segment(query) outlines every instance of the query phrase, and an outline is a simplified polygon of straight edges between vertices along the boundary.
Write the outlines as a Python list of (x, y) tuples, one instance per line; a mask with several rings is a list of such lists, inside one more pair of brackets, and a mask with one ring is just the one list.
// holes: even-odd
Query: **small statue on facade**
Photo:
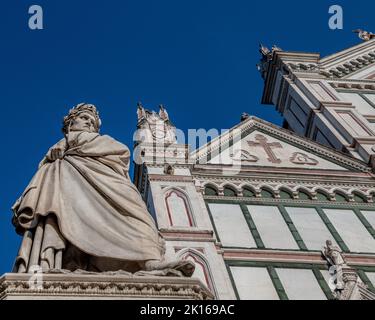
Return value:
[(343, 268), (347, 266), (346, 262), (341, 250), (338, 246), (334, 245), (331, 240), (327, 240), (326, 242), (326, 246), (322, 252), (324, 257), (325, 257), (329, 264), (334, 269), (336, 276), (336, 282), (335, 284), (336, 290), (343, 290), (345, 285), (343, 279)]

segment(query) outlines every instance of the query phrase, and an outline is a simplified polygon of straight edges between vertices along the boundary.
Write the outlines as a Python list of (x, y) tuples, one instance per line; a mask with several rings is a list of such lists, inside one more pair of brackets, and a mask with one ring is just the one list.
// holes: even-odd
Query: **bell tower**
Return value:
[(138, 103), (137, 110), (138, 121), (137, 126), (137, 142), (169, 145), (177, 142), (176, 139), (176, 129), (169, 119), (169, 115), (163, 105), (159, 105), (159, 112), (151, 111), (144, 108), (141, 103)]
[[(146, 176), (152, 172), (163, 175), (172, 175), (176, 166), (187, 165), (189, 154), (189, 150), (188, 145), (178, 143), (176, 133), (176, 128), (171, 122), (167, 111), (163, 105), (159, 105), (159, 111), (148, 110), (143, 107), (141, 103), (138, 103), (137, 110), (137, 130), (134, 136), (134, 145), (133, 158), (135, 163), (134, 182), (147, 203), (148, 192), (146, 180)], [(149, 208), (151, 212), (153, 208)]]

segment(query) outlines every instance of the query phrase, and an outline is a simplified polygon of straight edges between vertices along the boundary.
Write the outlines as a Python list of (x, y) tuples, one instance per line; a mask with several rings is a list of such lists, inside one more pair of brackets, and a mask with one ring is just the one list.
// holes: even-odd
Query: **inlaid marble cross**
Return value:
[(267, 142), (267, 138), (262, 135), (258, 134), (254, 137), (257, 142), (253, 141), (247, 141), (248, 145), (251, 147), (262, 147), (266, 153), (268, 157), (267, 160), (271, 162), (272, 163), (281, 163), (281, 160), (277, 157), (273, 151), (273, 149), (278, 148), (282, 148), (282, 145), (278, 142), (269, 143)]

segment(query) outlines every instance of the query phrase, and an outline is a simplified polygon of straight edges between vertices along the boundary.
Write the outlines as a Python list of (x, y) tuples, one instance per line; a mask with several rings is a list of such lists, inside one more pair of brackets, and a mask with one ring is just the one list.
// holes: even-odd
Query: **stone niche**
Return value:
[(212, 300), (214, 296), (201, 281), (195, 278), (167, 277), (118, 275), (84, 274), (42, 274), (39, 283), (30, 281), (36, 274), (24, 274), (6, 273), (0, 279), (0, 300), (98, 300), (108, 300), (155, 299), (166, 300), (170, 299), (177, 300)]

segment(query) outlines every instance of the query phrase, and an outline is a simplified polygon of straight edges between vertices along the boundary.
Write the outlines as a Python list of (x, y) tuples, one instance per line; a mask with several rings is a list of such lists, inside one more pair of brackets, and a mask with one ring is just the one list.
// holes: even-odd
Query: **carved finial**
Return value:
[(267, 56), (271, 51), (265, 46), (262, 45), (264, 44), (259, 44), (259, 51), (262, 55), (263, 56)]
[(248, 113), (244, 112), (241, 114), (241, 122), (242, 122), (248, 119), (250, 116)]
[(268, 71), (268, 63), (272, 60), (273, 56), (273, 53), (277, 51), (281, 51), (283, 50), (279, 47), (275, 45), (273, 45), (271, 50), (267, 47), (260, 43), (259, 48), (259, 52), (260, 52), (262, 56), (260, 62), (256, 65), (258, 70), (261, 74), (264, 79), (265, 79)]
[(169, 120), (169, 116), (166, 110), (162, 104), (160, 104), (159, 107), (159, 115), (161, 119), (165, 120)]
[(145, 117), (146, 117), (145, 110), (141, 102), (138, 102), (137, 105), (137, 113), (138, 121)]
[(365, 41), (368, 41), (375, 38), (375, 34), (371, 32), (365, 31), (361, 29), (357, 29), (352, 31), (355, 33), (357, 33), (359, 38)]

